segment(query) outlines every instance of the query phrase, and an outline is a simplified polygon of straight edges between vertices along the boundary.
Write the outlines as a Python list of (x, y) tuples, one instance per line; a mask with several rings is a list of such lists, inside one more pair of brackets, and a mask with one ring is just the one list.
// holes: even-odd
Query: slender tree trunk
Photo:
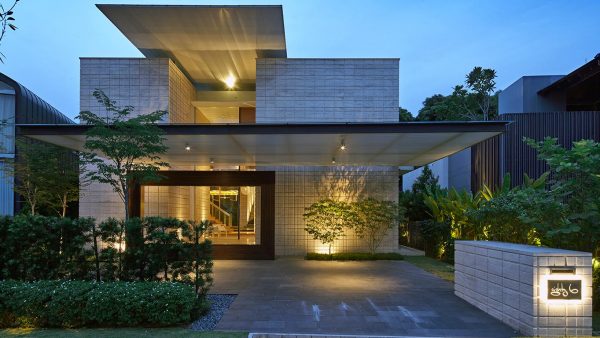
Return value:
[(65, 193), (62, 198), (62, 217), (63, 219), (66, 215), (67, 205), (67, 197)]
[(118, 265), (117, 276), (120, 281), (122, 277), (122, 252), (123, 240), (123, 236), (124, 222), (119, 230), (119, 238), (118, 257)]
[(100, 282), (100, 271), (99, 256), (98, 245), (96, 227), (95, 223), (93, 223), (92, 226), (93, 247), (94, 252), (94, 256), (96, 273), (96, 281)]

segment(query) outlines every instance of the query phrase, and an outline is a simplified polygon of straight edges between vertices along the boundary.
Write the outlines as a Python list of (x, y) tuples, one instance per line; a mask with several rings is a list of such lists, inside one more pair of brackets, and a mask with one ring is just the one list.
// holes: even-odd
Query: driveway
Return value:
[(301, 258), (280, 258), (273, 261), (215, 261), (214, 272), (215, 284), (211, 292), (239, 294), (217, 326), (217, 330), (240, 330), (264, 333), (294, 333), (415, 336), (508, 337), (515, 335), (512, 329), (455, 296), (452, 284), (403, 261), (351, 262), (332, 262), (306, 261)]

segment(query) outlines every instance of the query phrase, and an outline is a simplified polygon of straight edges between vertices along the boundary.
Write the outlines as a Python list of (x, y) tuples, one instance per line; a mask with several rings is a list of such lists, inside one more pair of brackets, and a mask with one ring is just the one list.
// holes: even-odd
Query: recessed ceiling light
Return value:
[(235, 87), (236, 79), (233, 75), (229, 75), (224, 79), (225, 85), (228, 87), (226, 88), (232, 89)]

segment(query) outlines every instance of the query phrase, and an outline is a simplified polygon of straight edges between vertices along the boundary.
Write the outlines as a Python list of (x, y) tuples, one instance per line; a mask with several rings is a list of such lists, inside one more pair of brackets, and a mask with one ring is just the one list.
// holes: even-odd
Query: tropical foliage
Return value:
[[(600, 144), (589, 140), (575, 142), (570, 150), (557, 144), (556, 139), (548, 138), (539, 142), (529, 140), (525, 141), (538, 152), (539, 158), (548, 164), (550, 171), (535, 180), (525, 174), (522, 186), (512, 187), (510, 175), (505, 175), (502, 185), (493, 189), (484, 185), (482, 190), (474, 195), (469, 192), (441, 189), (428, 170), (423, 170), (423, 174), (415, 183), (412, 191), (401, 194), (401, 201), (408, 210), (409, 222), (419, 222), (428, 255), (452, 260), (448, 252), (453, 240), (458, 239), (475, 240), (480, 239), (550, 246), (591, 252), (598, 256), (600, 244), (600, 154)], [(413, 202), (423, 195), (423, 203), (426, 208), (426, 216), (409, 208), (420, 205)]]

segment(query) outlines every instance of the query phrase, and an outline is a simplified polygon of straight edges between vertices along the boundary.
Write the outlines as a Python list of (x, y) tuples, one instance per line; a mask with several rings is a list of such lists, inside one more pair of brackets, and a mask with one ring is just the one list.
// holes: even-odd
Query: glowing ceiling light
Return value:
[(192, 150), (191, 149), (191, 148), (187, 143), (185, 146), (185, 150), (188, 151)]
[(232, 89), (235, 87), (236, 79), (233, 75), (230, 75), (226, 77), (224, 81), (227, 88)]

